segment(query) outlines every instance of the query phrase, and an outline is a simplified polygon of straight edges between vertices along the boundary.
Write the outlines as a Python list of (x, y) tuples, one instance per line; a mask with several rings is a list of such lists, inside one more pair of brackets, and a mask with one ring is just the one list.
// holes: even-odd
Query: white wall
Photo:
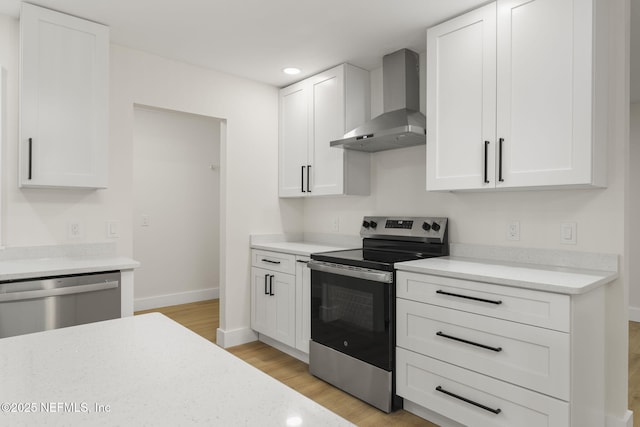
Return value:
[[(114, 152), (113, 158), (121, 160), (119, 176), (124, 187), (132, 181), (132, 164), (133, 104), (139, 104), (222, 119), (220, 165), (221, 193), (221, 244), (220, 293), (224, 303), (221, 309), (220, 327), (225, 331), (246, 330), (250, 322), (249, 235), (253, 233), (300, 230), (300, 204), (295, 201), (280, 201), (277, 197), (277, 138), (278, 90), (273, 87), (118, 46), (111, 46), (111, 145)], [(132, 206), (130, 190), (123, 194), (122, 202)]]
[(133, 162), (133, 256), (142, 265), (135, 271), (135, 310), (172, 305), (218, 297), (220, 245), (219, 232), (219, 184), (220, 120), (197, 115), (137, 106), (134, 113)]
[[(620, 278), (607, 287), (607, 408), (614, 417), (623, 418), (627, 407), (627, 304), (625, 249), (625, 184), (627, 165), (629, 100), (627, 43), (624, 34), (628, 28), (621, 24), (625, 19), (624, 2), (616, 2), (617, 8), (612, 16), (615, 23), (610, 48), (611, 77), (609, 90), (610, 120), (608, 155), (608, 188), (587, 190), (514, 191), (506, 192), (426, 193), (425, 188), (425, 146), (413, 147), (372, 154), (372, 193), (370, 197), (320, 198), (305, 199), (305, 232), (332, 233), (333, 217), (338, 216), (342, 234), (358, 234), (362, 215), (420, 215), (443, 216), (450, 218), (450, 241), (458, 243), (568, 250), (620, 254)], [(577, 245), (564, 245), (560, 243), (560, 223), (569, 221), (577, 223)], [(380, 69), (372, 72), (372, 116), (381, 112), (381, 86)], [(505, 240), (508, 221), (520, 221), (521, 240), (516, 242)], [(424, 95), (420, 105), (424, 113)], [(424, 54), (420, 62), (424, 71)]]

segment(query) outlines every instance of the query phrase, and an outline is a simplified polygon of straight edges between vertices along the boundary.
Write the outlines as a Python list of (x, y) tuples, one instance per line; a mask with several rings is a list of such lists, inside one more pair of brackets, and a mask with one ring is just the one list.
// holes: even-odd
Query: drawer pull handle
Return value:
[(453, 393), (446, 390), (440, 386), (437, 386), (435, 390), (470, 404), (480, 408), (497, 415), (501, 413), (501, 409), (495, 409), (476, 402)]
[(279, 261), (275, 261), (267, 259), (263, 259), (260, 261), (269, 263), (274, 264), (281, 264), (281, 262)]
[(439, 294), (450, 296), (467, 299), (482, 302), (494, 304), (498, 305), (502, 304), (502, 300), (492, 300), (475, 297), (464, 295), (452, 293), (440, 290), (437, 290), (436, 293)]
[(456, 337), (445, 334), (440, 331), (435, 334), (438, 336), (463, 343), (475, 346), (496, 352), (500, 352), (502, 351), (502, 347), (494, 347), (482, 344)]

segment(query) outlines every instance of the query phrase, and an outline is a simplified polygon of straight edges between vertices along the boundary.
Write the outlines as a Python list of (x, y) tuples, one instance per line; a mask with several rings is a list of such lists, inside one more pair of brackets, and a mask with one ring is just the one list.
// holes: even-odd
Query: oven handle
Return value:
[(310, 260), (308, 266), (310, 269), (331, 274), (334, 274), (383, 283), (393, 283), (393, 273), (384, 271), (374, 270), (357, 267), (324, 262), (315, 260)]

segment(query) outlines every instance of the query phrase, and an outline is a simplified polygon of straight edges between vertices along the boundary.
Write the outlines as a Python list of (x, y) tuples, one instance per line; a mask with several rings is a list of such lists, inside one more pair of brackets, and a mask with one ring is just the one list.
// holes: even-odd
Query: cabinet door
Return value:
[(308, 121), (309, 93), (308, 84), (302, 82), (280, 90), (279, 115), (279, 197), (300, 197), (306, 193), (308, 167), (310, 163), (307, 158), (309, 139), (309, 125)]
[(295, 276), (260, 268), (252, 267), (251, 327), (256, 331), (292, 347), (295, 346)]
[(20, 186), (105, 188), (107, 184), (108, 128), (108, 65), (109, 29), (105, 26), (24, 3), (21, 12), (21, 75)]
[(269, 306), (271, 321), (271, 331), (269, 335), (273, 338), (294, 348), (295, 344), (295, 275), (276, 273), (273, 276), (270, 290), (273, 295), (270, 295)]
[(449, 190), (494, 187), (494, 170), (496, 91), (496, 7), (493, 3), (429, 29), (427, 35), (427, 190)]
[(498, 85), (497, 136), (502, 139), (502, 180), (496, 185), (504, 187), (586, 184), (591, 183), (592, 153), (592, 42), (592, 2), (568, 0), (500, 0), (498, 4), (497, 18), (498, 32)]
[(341, 138), (345, 133), (345, 91), (344, 66), (339, 66), (315, 76), (310, 81), (311, 98), (310, 102), (311, 120), (312, 125), (309, 129), (309, 143), (310, 162), (312, 166), (310, 182), (312, 195), (320, 195), (343, 194), (344, 172), (344, 151), (340, 148), (330, 147), (330, 141)]
[(251, 328), (260, 333), (270, 335), (270, 321), (269, 317), (270, 309), (269, 305), (270, 301), (269, 288), (269, 283), (271, 271), (260, 268), (252, 267), (251, 290)]
[(298, 256), (296, 265), (296, 348), (306, 353), (309, 353), (309, 344), (311, 328), (311, 311), (311, 273), (307, 265), (309, 257)]

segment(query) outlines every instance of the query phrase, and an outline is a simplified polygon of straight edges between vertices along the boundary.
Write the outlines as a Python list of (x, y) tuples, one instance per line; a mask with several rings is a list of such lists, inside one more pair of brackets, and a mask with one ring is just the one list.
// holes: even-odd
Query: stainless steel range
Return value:
[(389, 412), (402, 406), (402, 401), (395, 393), (395, 263), (405, 261), (449, 255), (448, 218), (420, 217), (364, 217), (360, 233), (363, 238), (363, 248), (312, 254), (309, 264), (311, 271), (311, 334), (309, 368), (312, 374), (334, 385), (384, 411)]

